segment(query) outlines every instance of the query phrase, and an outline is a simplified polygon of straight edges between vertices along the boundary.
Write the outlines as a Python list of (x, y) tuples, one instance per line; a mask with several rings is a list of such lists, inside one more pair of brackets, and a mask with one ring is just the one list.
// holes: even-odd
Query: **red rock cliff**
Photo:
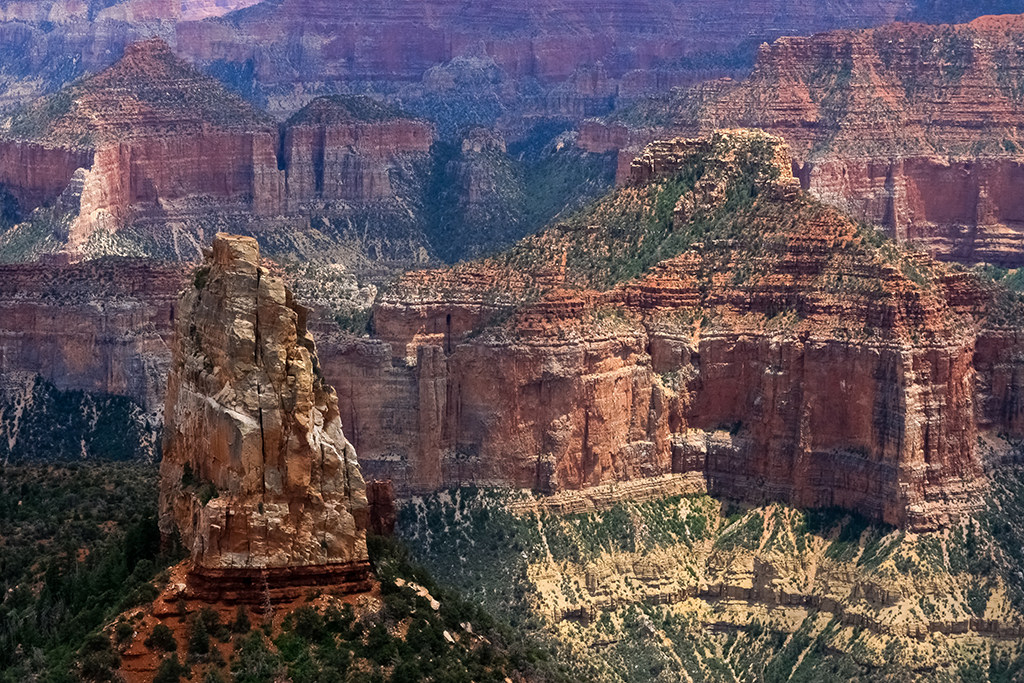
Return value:
[(106, 234), (130, 229), (136, 252), (180, 259), (194, 258), (208, 232), (228, 220), (263, 233), (277, 231), (281, 240), (303, 240), (296, 235), (309, 228), (311, 211), (344, 216), (366, 206), (378, 211), (386, 204), (407, 215), (409, 201), (420, 201), (412, 189), (434, 139), (433, 127), (367, 97), (328, 97), (315, 100), (280, 127), (267, 116), (175, 57), (164, 42), (152, 40), (128, 46), (124, 58), (111, 68), (71, 86), (18, 113), (0, 140), (0, 191), (10, 195), (21, 217), (62, 195), (78, 168), (83, 168), (78, 211), (67, 230), (67, 251), (92, 256)]
[[(1003, 401), (1020, 390), (1008, 363), (1020, 336), (989, 314), (994, 295), (968, 276), (882, 243), (837, 213), (799, 195), (780, 140), (736, 131), (705, 141), (653, 146), (635, 168), (654, 185), (623, 189), (583, 217), (526, 241), (506, 256), (481, 264), (411, 274), (374, 309), (376, 339), (333, 338), (324, 351), (325, 372), (339, 389), (339, 405), (368, 472), (391, 477), (400, 491), (424, 491), (459, 483), (510, 485), (553, 491), (668, 474), (689, 478), (696, 489), (752, 500), (780, 498), (805, 506), (838, 505), (914, 529), (939, 526), (975, 504), (984, 479), (975, 446), (978, 429), (1020, 429), (1020, 416)], [(732, 168), (765, 143), (769, 170), (757, 182), (759, 198), (734, 222), (720, 216), (688, 250), (610, 288), (589, 289), (630, 255), (643, 216), (673, 188), (649, 168), (690, 169), (699, 150), (702, 167), (714, 168), (673, 201), (675, 234), (708, 224), (703, 213), (733, 201)]]
[(289, 211), (297, 211), (312, 200), (370, 202), (394, 198), (396, 193), (392, 186), (390, 173), (396, 160), (404, 156), (422, 156), (428, 153), (434, 140), (434, 132), (429, 123), (405, 117), (399, 111), (365, 97), (348, 98), (325, 97), (315, 100), (292, 117), (285, 126), (283, 145)]
[[(625, 160), (643, 143), (666, 133), (689, 134), (735, 125), (762, 128), (784, 137), (791, 145), (798, 174), (806, 188), (822, 199), (887, 228), (898, 238), (917, 242), (941, 259), (965, 262), (985, 261), (1014, 266), (1024, 263), (1021, 201), (1012, 189), (1020, 175), (1024, 141), (1020, 123), (1024, 114), (1017, 92), (1024, 68), (1017, 48), (1024, 25), (1024, 16), (986, 17), (958, 27), (896, 24), (872, 30), (832, 32), (807, 38), (783, 38), (761, 48), (753, 74), (743, 83), (721, 81), (700, 85), (673, 96), (647, 102), (607, 125), (592, 123), (583, 128), (579, 143), (587, 150), (622, 149)], [(627, 167), (620, 162), (619, 180), (625, 182)]]
[(260, 215), (278, 213), (281, 197), (276, 161), (277, 127), (267, 116), (175, 57), (165, 43), (155, 39), (128, 46), (123, 59), (110, 68), (42, 100), (15, 116), (0, 144), (0, 154), (13, 155), (24, 149), (47, 149), (45, 163), (6, 166), (2, 182), (25, 198), (22, 214), (51, 199), (62, 179), (66, 185), (75, 168), (87, 167), (82, 194), (81, 211), (70, 230), (70, 249), (79, 250), (97, 230), (110, 230), (154, 216), (167, 220), (218, 211)]
[(0, 265), (0, 381), (22, 374), (40, 375), (60, 389), (129, 396), (147, 411), (158, 413), (164, 400), (174, 322), (174, 305), (186, 277), (180, 266), (169, 266), (133, 259), (107, 258), (78, 264), (61, 263), (52, 259), (30, 264)]
[(691, 3), (665, 0), (517, 4), (480, 3), (468, 5), (452, 1), (371, 3), (361, 0), (337, 3), (320, 0), (290, 0), (256, 6), (240, 16), (213, 21), (180, 23), (176, 27), (177, 48), (195, 62), (251, 63), (256, 79), (282, 103), (295, 97), (297, 83), (308, 93), (332, 84), (358, 82), (383, 85), (385, 90), (404, 89), (411, 97), (448, 90), (431, 69), (460, 65), (463, 59), (489, 64), (495, 76), (472, 87), (493, 94), (516, 108), (577, 117), (608, 111), (616, 97), (657, 91), (667, 85), (690, 83), (702, 74), (702, 68), (680, 65), (681, 58), (712, 55), (711, 73), (729, 71), (727, 56), (743, 49), (746, 40), (769, 40), (795, 30), (811, 32), (832, 28), (872, 26), (896, 19), (906, 4), (884, 1), (866, 6), (835, 2), (726, 2), (710, 13)]

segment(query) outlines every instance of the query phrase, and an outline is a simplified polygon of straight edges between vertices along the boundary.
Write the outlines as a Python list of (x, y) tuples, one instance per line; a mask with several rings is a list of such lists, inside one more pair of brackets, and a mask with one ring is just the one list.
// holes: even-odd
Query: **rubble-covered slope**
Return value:
[(820, 683), (1019, 681), (1024, 673), (1022, 642), (1024, 587), (1019, 575), (1020, 534), (1010, 530), (1024, 481), (1019, 468), (1008, 467), (976, 516), (941, 532), (910, 533), (837, 510), (808, 511), (777, 504), (741, 506), (702, 495), (675, 496), (667, 478), (662, 488), (618, 485), (550, 497), (467, 488), (410, 500), (399, 513), (399, 531), (417, 557), (469, 599), (556, 644), (572, 678), (605, 682), (691, 681), (742, 682), (796, 681)]

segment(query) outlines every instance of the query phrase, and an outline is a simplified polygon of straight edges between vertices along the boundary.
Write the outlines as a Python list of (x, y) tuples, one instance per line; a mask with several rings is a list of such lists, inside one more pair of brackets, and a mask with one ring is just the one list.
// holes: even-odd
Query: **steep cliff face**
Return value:
[(259, 235), (272, 247), (309, 256), (333, 249), (355, 251), (374, 259), (423, 260), (423, 186), (431, 165), (428, 156), (435, 135), (430, 125), (366, 97), (317, 98), (280, 128), (266, 115), (175, 57), (164, 42), (152, 40), (132, 45), (118, 64), (21, 110), (7, 124), (0, 141), (0, 187), (8, 201), (4, 210), (16, 220), (32, 219), (31, 211), (53, 204), (74, 184), (75, 205), (56, 240), (42, 239), (41, 220), (0, 237), (3, 260), (24, 260), (56, 248), (89, 258), (110, 253), (184, 259), (196, 257), (207, 234), (229, 224)]
[(509, 243), (544, 224), (553, 215), (600, 194), (610, 183), (606, 157), (580, 152), (572, 144), (567, 122), (535, 124), (520, 130), (511, 148), (497, 132), (475, 127), (457, 144), (438, 142), (435, 126), (383, 102), (364, 96), (329, 96), (315, 99), (279, 126), (173, 56), (166, 45), (155, 39), (132, 46), (124, 60), (102, 73), (63, 90), (15, 114), (0, 137), (0, 194), (0, 261), (23, 261), (58, 250), (87, 259), (110, 254), (184, 260), (196, 259), (208, 235), (226, 227), (259, 238), (268, 254), (308, 259), (330, 257), (347, 265), (396, 262), (404, 266), (438, 257), (455, 260)]
[(64, 190), (77, 168), (85, 168), (80, 210), (69, 230), (68, 245), (71, 251), (82, 251), (96, 234), (155, 217), (169, 221), (212, 212), (254, 214), (277, 213), (280, 202), (276, 156), (277, 127), (267, 116), (176, 58), (164, 42), (155, 39), (131, 45), (120, 62), (97, 75), (66, 88), (17, 113), (5, 128), (0, 146), (8, 156), (35, 154), (44, 163), (5, 164), (1, 181), (17, 197), (22, 215), (53, 199)]
[(956, 26), (896, 24), (872, 30), (834, 32), (806, 38), (783, 38), (761, 47), (753, 74), (745, 82), (717, 81), (646, 102), (602, 125), (594, 123), (584, 128), (580, 141), (587, 150), (623, 149), (618, 178), (627, 179), (625, 160), (650, 139), (667, 133), (690, 134), (733, 125), (759, 127), (784, 137), (790, 145), (800, 180), (815, 196), (888, 229), (896, 238), (916, 242), (941, 259), (970, 263), (983, 261), (1015, 266), (1023, 263), (1020, 201), (1011, 189), (1020, 175), (1022, 141), (1020, 87), (1024, 64), (1019, 56), (1024, 17), (999, 15)]
[[(753, 45), (784, 35), (873, 26), (909, 16), (922, 21), (964, 20), (992, 9), (993, 3), (971, 6), (964, 2), (936, 3), (932, 0), (878, 0), (872, 3), (734, 0), (717, 4), (715, 13), (679, 0), (538, 3), (518, 8), (491, 4), (467, 6), (450, 0), (433, 0), (428, 3), (300, 0), (252, 5), (252, 0), (122, 0), (36, 0), (5, 3), (0, 15), (0, 109), (50, 91), (86, 73), (106, 68), (134, 39), (162, 36), (196, 63), (211, 69), (283, 118), (319, 94), (337, 92), (399, 93), (404, 104), (415, 102), (416, 113), (443, 112), (460, 125), (490, 123), (504, 112), (580, 117), (608, 112), (614, 103), (719, 76), (746, 73), (752, 62)], [(488, 77), (447, 80), (469, 60), (487, 64)]]
[[(428, 122), (408, 118), (401, 111), (366, 97), (326, 97), (315, 100), (289, 119), (285, 127), (283, 146), (289, 209), (296, 210), (314, 200), (372, 202), (395, 199), (402, 180), (392, 184), (391, 173), (399, 174), (407, 167), (424, 161), (434, 140), (434, 132)], [(413, 178), (407, 178), (406, 183), (416, 182)]]
[(296, 304), (281, 280), (260, 267), (258, 247), (254, 239), (218, 234), (206, 263), (197, 273), (195, 285), (184, 294), (176, 327), (174, 353), (168, 384), (161, 470), (160, 529), (166, 536), (177, 530), (192, 559), (192, 588), (196, 593), (241, 596), (264, 590), (260, 580), (272, 575), (274, 589), (310, 582), (342, 582), (354, 588), (362, 587), (368, 568), (365, 538), (369, 512), (364, 484), (353, 447), (344, 436), (334, 391), (322, 379), (312, 338), (306, 330), (306, 310)]
[(421, 261), (428, 258), (429, 248), (425, 234), (425, 188), (431, 169), (431, 151), (435, 138), (434, 126), (394, 107), (365, 96), (334, 96), (317, 98), (292, 116), (282, 127), (280, 168), (284, 184), (284, 214), (309, 222), (303, 227), (316, 229), (344, 248), (377, 260)]
[(48, 462), (87, 459), (158, 461), (159, 436), (174, 320), (174, 303), (185, 276), (181, 268), (128, 259), (107, 258), (75, 265), (53, 258), (32, 264), (0, 265), (0, 462)]
[[(318, 0), (293, 0), (263, 5), (214, 21), (177, 24), (177, 48), (197, 62), (232, 66), (273, 111), (294, 102), (297, 94), (363, 85), (386, 92), (400, 89), (406, 103), (433, 109), (439, 92), (455, 94), (465, 109), (456, 116), (464, 124), (488, 124), (504, 109), (516, 113), (580, 117), (608, 111), (615, 101), (694, 82), (702, 77), (738, 73), (748, 68), (752, 45), (791, 33), (811, 33), (832, 28), (873, 26), (900, 18), (909, 8), (907, 2), (884, 1), (865, 4), (792, 2), (753, 3), (743, 0), (718, 4), (714, 13), (678, 0), (611, 1), (596, 3), (541, 3), (522, 6), (466, 5), (448, 0), (426, 3), (353, 1), (339, 5)], [(486, 66), (485, 73), (469, 74), (463, 69), (471, 60)], [(465, 78), (445, 79), (450, 73), (465, 73)]]
[(176, 298), (186, 276), (180, 267), (128, 259), (108, 258), (72, 265), (52, 259), (30, 264), (0, 265), (0, 378), (20, 374), (40, 375), (58, 389), (130, 397), (147, 411), (158, 411), (163, 405)]
[[(1019, 392), (1019, 381), (1006, 375), (1018, 334), (992, 293), (970, 276), (898, 248), (800, 193), (781, 139), (742, 131), (652, 146), (632, 167), (639, 186), (624, 188), (584, 213), (486, 262), (407, 275), (374, 309), (375, 339), (334, 339), (324, 354), (325, 372), (339, 389), (339, 403), (368, 472), (392, 476), (399, 490), (422, 491), (456, 483), (501, 484), (555, 491), (669, 474), (681, 477), (695, 490), (754, 500), (781, 498), (803, 506), (840, 505), (901, 526), (934, 527), (973, 507), (983, 480), (975, 445), (979, 427), (1015, 430), (1016, 410), (1002, 400)], [(372, 381), (377, 392), (359, 390)]]

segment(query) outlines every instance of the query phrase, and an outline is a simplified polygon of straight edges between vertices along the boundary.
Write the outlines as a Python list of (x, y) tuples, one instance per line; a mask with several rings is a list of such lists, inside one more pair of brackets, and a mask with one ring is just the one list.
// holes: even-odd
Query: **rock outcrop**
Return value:
[(266, 591), (285, 591), (296, 585), (339, 583), (355, 590), (365, 588), (368, 566), (365, 538), (369, 513), (365, 487), (352, 445), (345, 439), (334, 391), (323, 380), (311, 335), (306, 330), (306, 310), (295, 303), (283, 282), (260, 266), (258, 247), (254, 239), (218, 234), (209, 257), (181, 302), (166, 404), (160, 498), (160, 530), (166, 537), (177, 531), (192, 560), (190, 587), (195, 594), (257, 600)]
[(1, 155), (42, 155), (46, 164), (4, 164), (0, 173), (0, 185), (11, 188), (22, 216), (57, 197), (67, 186), (76, 168), (86, 168), (80, 199), (80, 210), (69, 230), (68, 249), (79, 253), (98, 232), (113, 232), (126, 225), (156, 218), (171, 221), (213, 213), (252, 215), (277, 214), (281, 191), (277, 168), (277, 126), (269, 117), (176, 58), (165, 43), (155, 39), (131, 45), (120, 62), (104, 71), (41, 100), (13, 117), (0, 142)]
[(646, 102), (605, 123), (591, 122), (581, 130), (580, 145), (590, 151), (620, 150), (619, 181), (628, 180), (628, 162), (643, 145), (656, 137), (697, 134), (728, 126), (758, 127), (784, 137), (791, 146), (797, 176), (814, 195), (860, 218), (885, 226), (896, 238), (920, 244), (938, 258), (965, 263), (988, 262), (1009, 266), (1024, 265), (1023, 205), (1014, 189), (1024, 172), (1024, 135), (1019, 92), (1024, 66), (1019, 50), (1023, 16), (998, 16), (956, 26), (897, 24), (865, 31), (840, 31), (804, 38), (786, 37), (761, 47), (753, 74), (744, 82), (715, 81)]
[(392, 161), (401, 155), (423, 156), (429, 152), (434, 139), (433, 129), (427, 122), (408, 118), (401, 111), (366, 97), (323, 97), (315, 100), (289, 119), (285, 127), (283, 144), (289, 206), (296, 209), (312, 200), (380, 201), (393, 198), (395, 194), (389, 172)]
[(500, 257), (443, 271), (411, 272), (374, 309), (375, 338), (334, 340), (324, 351), (325, 372), (338, 389), (340, 406), (368, 473), (391, 478), (400, 492), (426, 491), (461, 483), (509, 485), (553, 492), (669, 474), (688, 475), (714, 494), (755, 500), (782, 499), (807, 507), (837, 505), (911, 528), (933, 528), (974, 507), (984, 482), (976, 441), (980, 429), (1021, 433), (1015, 400), (1021, 384), (1010, 368), (1021, 339), (1017, 314), (1006, 315), (998, 295), (969, 275), (900, 249), (800, 193), (780, 139), (742, 131), (654, 146), (633, 166), (644, 186), (625, 188), (569, 222), (527, 240)]

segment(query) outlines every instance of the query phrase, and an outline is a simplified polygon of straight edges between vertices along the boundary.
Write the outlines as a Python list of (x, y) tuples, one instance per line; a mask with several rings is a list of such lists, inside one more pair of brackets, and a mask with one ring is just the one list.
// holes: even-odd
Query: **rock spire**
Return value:
[(360, 589), (369, 572), (365, 538), (368, 516), (365, 486), (353, 448), (343, 435), (335, 391), (323, 380), (311, 334), (306, 329), (306, 310), (295, 302), (283, 281), (259, 265), (259, 248), (255, 239), (218, 233), (204, 263), (180, 301), (166, 405), (160, 496), (160, 528), (165, 537), (177, 530), (191, 557), (190, 588), (194, 594), (243, 599), (248, 592), (282, 591), (299, 585), (341, 583)]

